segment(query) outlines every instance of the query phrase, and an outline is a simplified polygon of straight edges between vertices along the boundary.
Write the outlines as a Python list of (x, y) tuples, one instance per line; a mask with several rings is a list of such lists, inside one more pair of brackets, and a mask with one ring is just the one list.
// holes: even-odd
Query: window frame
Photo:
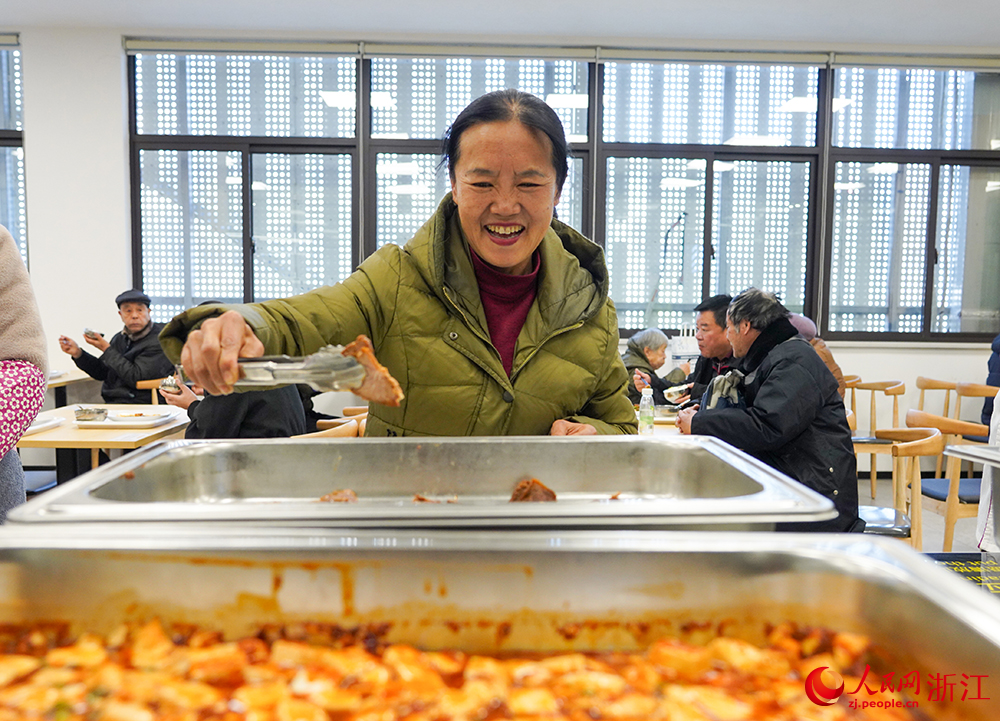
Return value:
[[(21, 163), (24, 164), (23, 153), (23, 123), (21, 129), (0, 128), (0, 148), (20, 148), (22, 153)], [(7, 227), (11, 232), (22, 259), (30, 267), (28, 254), (27, 219), (25, 211), (21, 229)], [(20, 56), (20, 50), (19, 39), (17, 35), (7, 35), (0, 32), (0, 51), (10, 51), (19, 53), (18, 62), (24, 62)], [(4, 92), (9, 91), (13, 93), (16, 86), (16, 83), (9, 88), (5, 88)], [(23, 185), (21, 187), (22, 194), (26, 190)]]
[(292, 154), (349, 154), (352, 159), (352, 196), (355, 200), (355, 211), (352, 215), (352, 264), (355, 268), (364, 257), (360, 241), (362, 222), (357, 211), (356, 200), (361, 195), (359, 137), (352, 138), (249, 136), (168, 135), (138, 134), (136, 110), (135, 57), (130, 55), (128, 66), (129, 85), (130, 179), (133, 287), (141, 288), (143, 275), (142, 258), (141, 169), (140, 156), (143, 151), (155, 150), (239, 152), (241, 156), (242, 198), (243, 302), (254, 302), (254, 257), (251, 159), (253, 155), (263, 153)]
[[(605, 248), (606, 228), (605, 199), (608, 185), (607, 164), (610, 158), (638, 157), (651, 159), (682, 158), (705, 160), (702, 280), (702, 297), (711, 293), (711, 267), (714, 191), (712, 164), (717, 161), (781, 161), (806, 162), (810, 169), (804, 269), (804, 313), (815, 319), (821, 334), (829, 340), (866, 341), (989, 342), (992, 332), (933, 332), (934, 268), (940, 166), (949, 164), (1000, 167), (1000, 150), (922, 150), (832, 146), (836, 69), (848, 65), (828, 59), (818, 67), (815, 144), (811, 146), (757, 146), (608, 142), (603, 139), (604, 60), (619, 62), (642, 61), (641, 57), (602, 58), (602, 51), (573, 58), (588, 61), (588, 140), (571, 145), (572, 155), (582, 160), (583, 201), (581, 232)], [(919, 333), (835, 331), (829, 329), (833, 227), (836, 197), (833, 186), (838, 162), (918, 162), (932, 165), (925, 233), (922, 325)], [(132, 219), (132, 272), (136, 288), (142, 283), (142, 237), (140, 155), (145, 150), (192, 150), (239, 151), (243, 162), (243, 227), (244, 301), (253, 300), (253, 227), (251, 197), (251, 156), (257, 153), (349, 153), (352, 157), (352, 256), (354, 268), (375, 251), (377, 244), (377, 158), (381, 153), (415, 154), (441, 153), (441, 139), (371, 138), (371, 57), (394, 54), (401, 57), (426, 57), (416, 45), (393, 53), (381, 48), (367, 52), (362, 43), (356, 57), (356, 132), (354, 138), (335, 138), (137, 134), (135, 53), (128, 56), (128, 85)], [(521, 55), (499, 54), (489, 47), (451, 48), (449, 57), (510, 57), (552, 59), (541, 47), (536, 55), (521, 47)], [(781, 57), (750, 58), (740, 63), (782, 64)], [(0, 131), (0, 145), (13, 144), (9, 131)], [(707, 61), (696, 53), (688, 53), (689, 63)], [(683, 61), (683, 52), (657, 60)], [(287, 55), (288, 50), (275, 49), (263, 54)], [(638, 329), (620, 327), (622, 338)], [(905, 67), (923, 67), (916, 58)], [(732, 65), (733, 58), (717, 61)], [(218, 54), (235, 52), (219, 48)], [(261, 54), (258, 48), (247, 53)]]
[[(820, 326), (823, 337), (832, 340), (859, 341), (869, 340), (911, 342), (915, 341), (969, 343), (990, 342), (995, 333), (953, 332), (933, 331), (934, 305), (934, 276), (938, 253), (937, 244), (939, 180), (941, 165), (1000, 168), (1000, 151), (882, 149), (846, 148), (830, 153), (826, 182), (828, 188), (833, 188), (837, 164), (845, 162), (878, 163), (918, 163), (930, 166), (931, 177), (928, 185), (927, 212), (924, 235), (924, 279), (921, 327), (920, 333), (898, 332), (833, 331), (826, 328), (828, 312), (824, 312), (824, 324)], [(826, 216), (824, 233), (827, 240), (823, 260), (828, 278), (831, 271), (833, 250), (834, 192), (829, 197), (829, 211)], [(822, 308), (830, 309), (831, 285), (827, 282), (820, 287)], [(996, 157), (992, 161), (987, 155)]]

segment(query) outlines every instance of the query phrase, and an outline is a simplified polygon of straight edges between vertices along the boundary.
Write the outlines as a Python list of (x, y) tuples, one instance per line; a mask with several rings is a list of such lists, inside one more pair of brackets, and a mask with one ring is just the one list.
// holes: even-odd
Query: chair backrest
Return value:
[(333, 437), (358, 437), (359, 425), (357, 420), (351, 419), (343, 423), (321, 431), (293, 436), (291, 438), (310, 438)]
[(856, 416), (856, 388), (859, 383), (861, 383), (861, 375), (844, 375), (845, 387), (845, 392), (850, 389), (850, 409)]
[(961, 403), (963, 397), (989, 398), (995, 398), (1000, 389), (996, 386), (978, 383), (965, 383), (961, 382), (956, 384), (956, 394), (957, 392), (956, 407), (954, 417), (956, 418), (960, 417), (961, 411)]
[(914, 409), (908, 410), (905, 419), (908, 427), (913, 428), (935, 428), (944, 434), (961, 436), (966, 435), (988, 435), (989, 430), (987, 426), (977, 423), (959, 420), (929, 413)]
[(946, 444), (946, 437), (936, 428), (918, 428), (902, 428), (884, 429), (876, 431), (876, 437), (895, 441), (891, 447), (893, 457), (900, 457), (911, 458), (921, 456), (936, 456), (942, 453)]
[(852, 410), (848, 408), (846, 411), (847, 418), (849, 427), (852, 432), (857, 429), (856, 416)]
[(367, 417), (367, 412), (357, 415), (353, 415), (348, 417), (328, 419), (318, 419), (316, 425), (318, 430), (326, 430), (343, 424), (351, 420), (357, 421), (360, 424), (363, 419)]
[(159, 404), (159, 398), (158, 389), (164, 378), (157, 378), (155, 379), (141, 380), (136, 383), (136, 388), (139, 390), (151, 390), (151, 402), (154, 406)]
[(892, 398), (893, 402), (891, 428), (897, 428), (899, 425), (898, 398), (905, 393), (905, 383), (898, 380), (859, 382), (852, 387), (860, 391), (869, 391), (871, 395), (870, 405), (869, 428), (870, 433), (874, 435), (877, 427), (876, 412), (876, 394), (881, 393)]
[(925, 390), (940, 390), (944, 391), (943, 411), (941, 415), (948, 417), (950, 414), (950, 400), (952, 391), (956, 390), (957, 382), (938, 380), (921, 376), (916, 378), (916, 386), (920, 391), (918, 401), (918, 410), (925, 411)]

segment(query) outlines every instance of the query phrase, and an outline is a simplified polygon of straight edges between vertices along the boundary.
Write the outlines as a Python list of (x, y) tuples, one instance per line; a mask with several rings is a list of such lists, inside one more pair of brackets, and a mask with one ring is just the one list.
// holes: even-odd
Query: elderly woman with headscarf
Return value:
[(628, 390), (629, 397), (633, 404), (638, 404), (641, 397), (641, 388), (648, 386), (652, 386), (654, 403), (658, 405), (665, 405), (669, 403), (664, 394), (665, 389), (685, 381), (686, 373), (682, 368), (674, 368), (665, 376), (661, 378), (655, 372), (665, 364), (667, 354), (668, 338), (660, 329), (648, 328), (635, 333), (628, 341), (622, 359), (629, 373), (630, 379)]
[(838, 382), (838, 391), (841, 398), (845, 398), (846, 388), (843, 372), (835, 360), (832, 353), (823, 339), (818, 336), (816, 324), (809, 318), (801, 314), (791, 312), (789, 320), (802, 337), (807, 340)]

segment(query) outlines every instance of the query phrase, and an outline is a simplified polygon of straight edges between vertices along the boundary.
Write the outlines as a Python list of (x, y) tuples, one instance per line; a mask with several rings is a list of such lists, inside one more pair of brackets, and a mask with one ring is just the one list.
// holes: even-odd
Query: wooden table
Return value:
[(62, 372), (59, 376), (51, 377), (48, 381), (48, 388), (53, 389), (55, 396), (55, 407), (64, 407), (67, 403), (66, 387), (72, 384), (84, 381), (91, 380), (98, 382), (86, 373), (73, 365), (71, 369), (64, 371), (60, 369), (54, 369), (49, 373)]
[(175, 418), (164, 424), (148, 428), (78, 428), (75, 423), (74, 411), (78, 406), (56, 408), (39, 414), (38, 422), (57, 417), (62, 419), (62, 423), (52, 428), (22, 437), (16, 446), (23, 448), (91, 449), (91, 468), (97, 468), (100, 449), (136, 449), (161, 439), (173, 436), (181, 437), (189, 421), (186, 412), (182, 409), (162, 405), (100, 404), (110, 411), (127, 411), (156, 413), (170, 407), (177, 414)]

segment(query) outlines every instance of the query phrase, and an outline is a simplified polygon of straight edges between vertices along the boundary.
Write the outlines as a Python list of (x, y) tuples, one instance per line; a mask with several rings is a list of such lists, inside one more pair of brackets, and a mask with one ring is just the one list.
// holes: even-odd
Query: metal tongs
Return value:
[[(261, 387), (296, 384), (306, 384), (318, 392), (352, 390), (361, 386), (367, 371), (354, 357), (341, 355), (344, 347), (340, 345), (329, 345), (308, 356), (296, 357), (285, 355), (276, 355), (253, 358), (240, 358), (238, 361), (242, 376), (234, 385), (238, 387)], [(178, 366), (178, 373), (184, 378), (182, 367)]]

